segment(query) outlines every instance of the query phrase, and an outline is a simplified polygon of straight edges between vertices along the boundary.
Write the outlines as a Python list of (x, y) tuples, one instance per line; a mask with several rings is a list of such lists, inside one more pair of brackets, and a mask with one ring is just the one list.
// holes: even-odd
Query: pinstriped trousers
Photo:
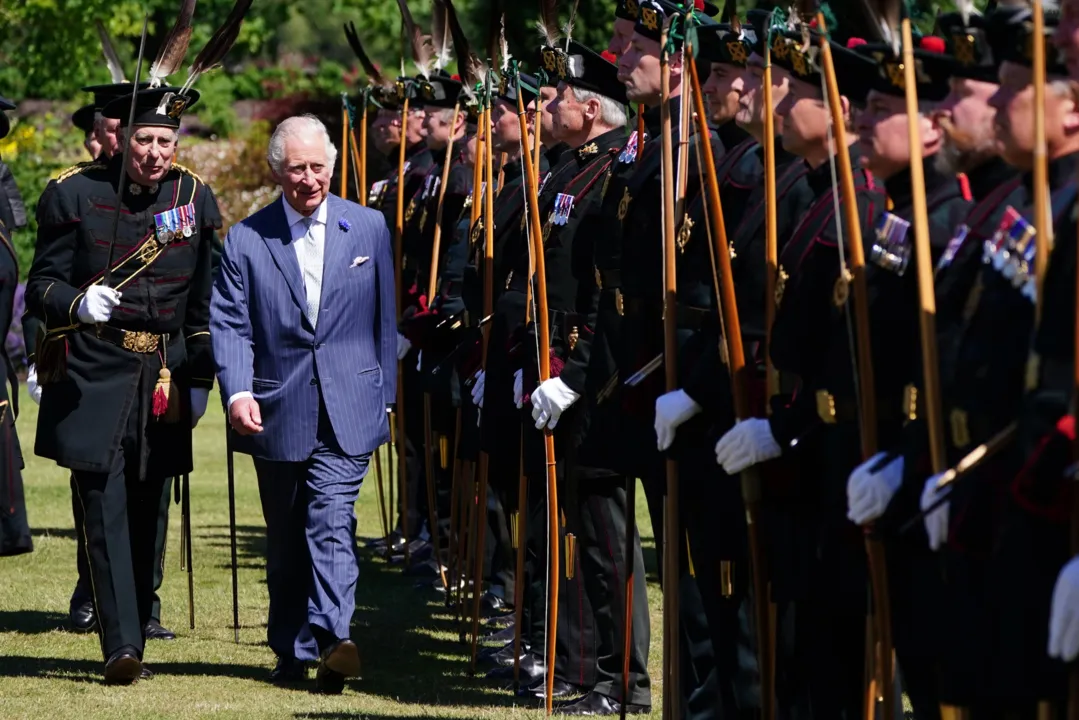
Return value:
[(338, 444), (323, 407), (320, 417), (316, 446), (307, 460), (300, 462), (280, 462), (254, 458), (264, 516), (267, 526), (267, 581), (270, 599), (268, 627), (268, 643), (278, 657), (291, 657), (301, 661), (316, 661), (321, 650), (338, 639), (349, 638), (359, 572), (355, 540), (356, 523), (354, 506), (370, 460), (370, 453), (358, 456), (346, 456)]

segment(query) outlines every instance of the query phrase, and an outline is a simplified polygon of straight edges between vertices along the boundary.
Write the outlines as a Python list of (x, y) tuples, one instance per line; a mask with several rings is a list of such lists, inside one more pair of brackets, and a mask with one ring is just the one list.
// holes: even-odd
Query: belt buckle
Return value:
[(149, 332), (141, 331), (123, 331), (123, 348), (133, 352), (145, 354), (152, 353), (156, 351), (158, 347), (158, 336)]
[(952, 437), (952, 442), (956, 448), (962, 448), (968, 446), (971, 441), (968, 422), (968, 415), (966, 411), (959, 408), (954, 408), (950, 414), (950, 421)]
[(826, 390), (821, 389), (816, 392), (816, 402), (818, 415), (825, 424), (836, 424), (837, 421), (836, 417), (835, 398)]

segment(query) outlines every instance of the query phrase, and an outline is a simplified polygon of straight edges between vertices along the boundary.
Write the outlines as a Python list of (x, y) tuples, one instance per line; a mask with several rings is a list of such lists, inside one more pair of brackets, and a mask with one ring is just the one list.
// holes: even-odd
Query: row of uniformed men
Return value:
[[(502, 87), (492, 111), (492, 147), (506, 155), (495, 209), (494, 310), (484, 371), (459, 351), (463, 336), (445, 330), (482, 317), (483, 234), (466, 219), (475, 137), (455, 161), (442, 230), (455, 241), (431, 256), (440, 162), (428, 150), (466, 137), (465, 121), (445, 129), (461, 88), (450, 78), (420, 79), (415, 92), (428, 103), (426, 148), (418, 119), (407, 117), (405, 264), (416, 300), (405, 314), (403, 352), (423, 348), (409, 417), (421, 421), (423, 388), (444, 399), (434, 427), (452, 436), (454, 406), (463, 413), (460, 457), (489, 453), (489, 483), (503, 508), (515, 508), (520, 462), (528, 479), (528, 572), (522, 669), (534, 681), (544, 674), (545, 470), (540, 428), (554, 429), (565, 528), (577, 537), (574, 577), (563, 583), (555, 672), (559, 696), (585, 696), (562, 709), (571, 714), (614, 713), (622, 701), (624, 581), (632, 567), (638, 598), (644, 593), (640, 544), (624, 542), (633, 511), (630, 477), (642, 479), (656, 538), (661, 535), (665, 457), (677, 459), (681, 480), (682, 691), (688, 715), (707, 717), (750, 712), (760, 704), (746, 521), (737, 473), (761, 465), (763, 548), (775, 611), (776, 695), (785, 716), (854, 717), (864, 713), (868, 573), (862, 527), (871, 523), (885, 550), (895, 648), (904, 687), (918, 717), (937, 717), (943, 703), (986, 714), (1032, 712), (1037, 701), (1062, 699), (1062, 662), (1079, 654), (1078, 568), (1068, 565), (1059, 578), (1050, 630), (1050, 594), (1067, 557), (1067, 499), (1074, 292), (1075, 178), (1079, 115), (1067, 60), (1079, 56), (1070, 7), (1046, 10), (1048, 91), (1045, 112), (1054, 238), (1040, 322), (1036, 323), (1033, 206), (1034, 120), (1030, 9), (1023, 5), (937, 18), (938, 37), (921, 38), (915, 50), (925, 191), (936, 284), (937, 339), (949, 465), (1018, 420), (1017, 440), (954, 484), (944, 504), (930, 462), (925, 417), (913, 238), (914, 192), (901, 60), (890, 47), (840, 23), (829, 28), (849, 147), (835, 148), (814, 26), (753, 10), (735, 27), (702, 21), (697, 62), (711, 64), (705, 93), (746, 359), (757, 371), (755, 419), (736, 418), (722, 345), (709, 223), (696, 152), (691, 152), (686, 211), (678, 236), (678, 391), (664, 392), (654, 359), (663, 355), (662, 228), (659, 127), (661, 27), (676, 7), (662, 0), (620, 3), (607, 58), (574, 43), (540, 52), (543, 76), (521, 78), (527, 104), (540, 97), (539, 134), (544, 145), (541, 198), (554, 377), (539, 386), (529, 312), (528, 227), (520, 162), (538, 122), (529, 111), (529, 139), (517, 130), (515, 87)], [(834, 184), (838, 152), (850, 156), (865, 248), (879, 453), (863, 463), (851, 337), (849, 274), (844, 267), (842, 196)], [(774, 324), (767, 332), (763, 141), (766, 115), (772, 113), (776, 138), (777, 267)], [(647, 606), (633, 604), (629, 705), (635, 712), (649, 706)], [(505, 597), (513, 582), (505, 512), (495, 512), (497, 547), (490, 577)], [(645, 106), (645, 137), (623, 132), (625, 102)], [(396, 174), (371, 189), (393, 225)], [(459, 401), (461, 377), (482, 409), (480, 438), (470, 437), (472, 403)], [(395, 134), (394, 97), (384, 94), (376, 126)], [(671, 68), (671, 96), (682, 94), (689, 77), (676, 55)], [(763, 369), (768, 357), (780, 373), (781, 393), (768, 396)], [(762, 80), (766, 43), (772, 62), (771, 107), (765, 107)], [(447, 356), (459, 369), (446, 388), (431, 383)], [(438, 263), (438, 297), (422, 297), (432, 261)], [(506, 667), (514, 661), (510, 645), (491, 658)], [(922, 506), (926, 521), (903, 529)], [(422, 449), (422, 424), (407, 433)]]

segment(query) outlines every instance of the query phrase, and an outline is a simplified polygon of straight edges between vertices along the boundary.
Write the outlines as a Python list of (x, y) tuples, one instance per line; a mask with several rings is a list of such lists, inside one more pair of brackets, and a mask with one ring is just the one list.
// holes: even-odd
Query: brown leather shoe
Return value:
[(320, 665), (345, 677), (355, 677), (359, 676), (361, 668), (359, 652), (357, 646), (350, 639), (340, 639), (323, 652), (320, 659)]

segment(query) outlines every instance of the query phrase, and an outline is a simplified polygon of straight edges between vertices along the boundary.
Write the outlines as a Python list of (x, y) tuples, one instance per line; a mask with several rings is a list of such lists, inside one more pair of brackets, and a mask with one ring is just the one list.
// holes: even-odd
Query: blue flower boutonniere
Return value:
[(347, 219), (343, 218), (339, 220), (339, 226), (342, 230), (348, 232), (351, 228), (351, 226)]

